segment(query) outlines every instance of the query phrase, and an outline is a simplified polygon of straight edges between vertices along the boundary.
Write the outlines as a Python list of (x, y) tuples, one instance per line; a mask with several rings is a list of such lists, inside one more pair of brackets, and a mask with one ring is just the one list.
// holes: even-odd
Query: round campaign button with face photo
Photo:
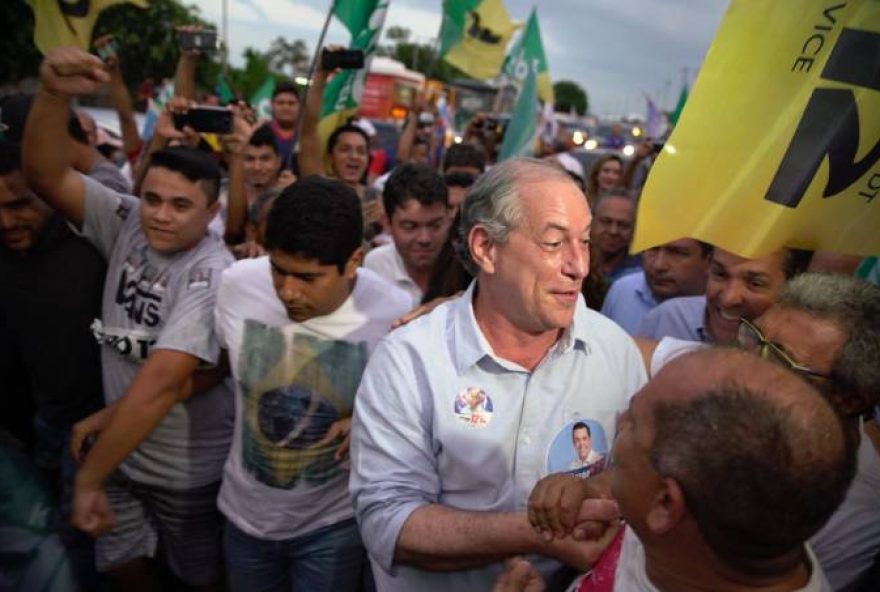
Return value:
[(481, 389), (474, 387), (469, 387), (460, 392), (455, 398), (454, 403), (454, 412), (458, 420), (469, 427), (476, 428), (482, 428), (488, 425), (491, 420), (493, 413), (493, 404), (490, 397)]
[(585, 418), (578, 418), (566, 423), (551, 443), (547, 460), (547, 471), (552, 472), (565, 472), (583, 478), (593, 476), (603, 471), (605, 467), (609, 448), (607, 442), (606, 436), (600, 423), (594, 420)]

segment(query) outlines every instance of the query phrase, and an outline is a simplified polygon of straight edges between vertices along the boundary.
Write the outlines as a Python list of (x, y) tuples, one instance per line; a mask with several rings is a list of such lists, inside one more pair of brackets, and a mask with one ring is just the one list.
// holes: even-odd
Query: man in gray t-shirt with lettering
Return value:
[[(74, 484), (73, 525), (95, 536), (97, 569), (108, 573), (118, 589), (150, 581), (148, 558), (162, 547), (170, 570), (191, 586), (209, 586), (220, 580), (220, 521), (215, 499), (232, 431), (232, 397), (217, 371), (207, 370), (217, 364), (220, 352), (213, 330), (213, 310), (220, 274), (233, 260), (218, 237), (208, 233), (208, 224), (218, 211), (219, 169), (209, 156), (187, 147), (168, 148), (152, 154), (139, 199), (115, 192), (73, 171), (68, 152), (52, 131), (66, 126), (70, 95), (90, 91), (107, 76), (97, 58), (72, 47), (50, 51), (41, 68), (41, 85), (31, 110), (24, 136), (23, 159), (27, 181), (109, 260), (100, 319), (92, 327), (102, 347), (103, 379), (107, 408), (82, 421), (74, 430), (74, 454), (81, 463)], [(78, 446), (78, 435), (100, 432), (86, 458)]]

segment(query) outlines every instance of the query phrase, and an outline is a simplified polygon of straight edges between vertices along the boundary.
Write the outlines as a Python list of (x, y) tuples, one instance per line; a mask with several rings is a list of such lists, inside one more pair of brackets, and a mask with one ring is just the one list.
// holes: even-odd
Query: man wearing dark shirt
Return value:
[(0, 145), (0, 285), (0, 313), (5, 354), (0, 361), (0, 381), (4, 386), (20, 385), (20, 389), (4, 393), (4, 405), (13, 403), (19, 406), (33, 399), (36, 413), (36, 459), (43, 469), (58, 470), (67, 448), (56, 449), (66, 439), (73, 424), (101, 407), (103, 402), (98, 347), (88, 327), (99, 313), (102, 287), (106, 264), (95, 248), (74, 234), (60, 217), (27, 188), (20, 172), (18, 146), (3, 141)]

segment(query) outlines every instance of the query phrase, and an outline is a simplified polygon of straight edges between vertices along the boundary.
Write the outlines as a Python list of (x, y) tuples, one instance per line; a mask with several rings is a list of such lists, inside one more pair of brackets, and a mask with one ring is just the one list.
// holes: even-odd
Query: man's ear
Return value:
[(660, 484), (655, 493), (646, 517), (646, 524), (652, 532), (659, 535), (667, 533), (677, 526), (687, 513), (687, 509), (684, 494), (679, 484), (672, 478), (666, 477), (661, 479)]
[(219, 198), (213, 201), (208, 207), (209, 212), (212, 218), (216, 216), (219, 211), (220, 211), (221, 205)]
[(343, 275), (348, 279), (354, 279), (357, 273), (357, 269), (362, 265), (365, 251), (363, 246), (356, 249), (346, 263)]
[(474, 262), (480, 270), (488, 274), (494, 274), (497, 254), (496, 243), (489, 235), (486, 230), (482, 225), (476, 225), (470, 231), (467, 238), (468, 242), (468, 249)]

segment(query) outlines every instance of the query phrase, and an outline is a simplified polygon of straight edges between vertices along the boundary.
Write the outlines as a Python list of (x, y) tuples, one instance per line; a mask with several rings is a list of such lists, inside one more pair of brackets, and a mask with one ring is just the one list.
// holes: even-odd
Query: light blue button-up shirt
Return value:
[(614, 282), (609, 290), (602, 307), (601, 313), (614, 321), (630, 335), (635, 335), (637, 330), (646, 314), (659, 304), (646, 281), (644, 271), (624, 276)]
[(690, 296), (673, 298), (665, 301), (649, 312), (642, 321), (634, 335), (657, 340), (667, 337), (689, 341), (710, 342), (711, 338), (704, 327), (705, 320), (706, 302), (705, 296)]
[(459, 591), (488, 590), (502, 565), (449, 573), (438, 573), (392, 564), (398, 535), (406, 519), (414, 510), (432, 503), (474, 511), (525, 511), (529, 495), (536, 481), (572, 458), (558, 458), (558, 450), (571, 451), (571, 428), (576, 421), (590, 422), (594, 448), (605, 454), (613, 438), (616, 416), (627, 407), (629, 399), (647, 378), (636, 344), (616, 325), (587, 307), (580, 298), (572, 325), (533, 372), (495, 356), (473, 317), (473, 283), (465, 294), (382, 339), (370, 360), (357, 395), (353, 426), (351, 491), (364, 542), (370, 553), (379, 590)]

